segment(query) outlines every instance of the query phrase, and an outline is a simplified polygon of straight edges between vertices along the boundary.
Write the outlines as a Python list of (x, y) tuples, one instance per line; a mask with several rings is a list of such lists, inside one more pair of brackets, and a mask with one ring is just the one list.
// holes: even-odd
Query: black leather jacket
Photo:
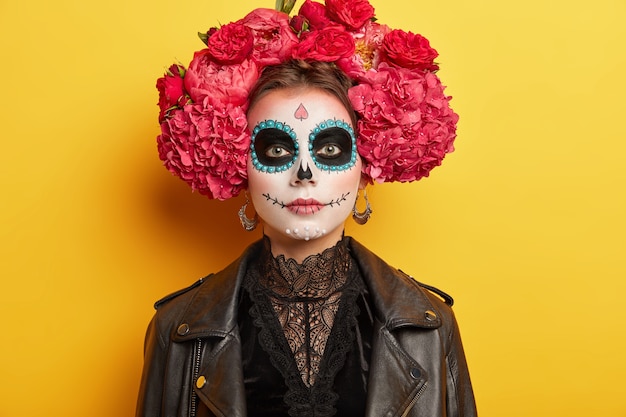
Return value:
[[(476, 417), (475, 402), (457, 324), (451, 309), (451, 298), (437, 290), (418, 283), (403, 273), (394, 269), (353, 239), (348, 238), (348, 247), (359, 265), (364, 280), (369, 289), (376, 314), (366, 410), (366, 417), (399, 416), (424, 417)], [(261, 246), (258, 242), (249, 247), (239, 259), (220, 272), (202, 279), (190, 287), (169, 296), (156, 303), (157, 311), (148, 328), (145, 346), (145, 360), (136, 415), (148, 417), (206, 417), (246, 417), (240, 338), (237, 326), (237, 296), (249, 260), (257, 256)]]

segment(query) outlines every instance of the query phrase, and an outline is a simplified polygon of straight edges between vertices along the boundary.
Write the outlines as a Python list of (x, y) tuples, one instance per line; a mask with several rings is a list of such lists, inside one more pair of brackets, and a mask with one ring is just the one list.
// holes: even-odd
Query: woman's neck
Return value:
[(319, 254), (327, 249), (335, 246), (342, 238), (344, 230), (340, 230), (336, 233), (326, 235), (310, 240), (302, 240), (289, 237), (279, 233), (275, 234), (265, 228), (264, 232), (270, 241), (272, 256), (277, 257), (283, 255), (286, 259), (293, 258), (296, 262), (301, 263), (309, 256)]

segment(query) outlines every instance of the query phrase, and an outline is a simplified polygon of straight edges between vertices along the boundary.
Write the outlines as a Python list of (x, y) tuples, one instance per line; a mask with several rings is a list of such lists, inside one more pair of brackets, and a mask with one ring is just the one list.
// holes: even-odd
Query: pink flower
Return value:
[(298, 39), (290, 26), (289, 16), (287, 14), (270, 9), (259, 8), (254, 10), (241, 20), (242, 23), (252, 30), (254, 38), (254, 47), (252, 53), (253, 60), (261, 66), (274, 65), (281, 63), (291, 56), (291, 52), (294, 47), (298, 43)]
[(223, 26), (209, 37), (207, 43), (208, 54), (219, 64), (239, 64), (249, 55), (253, 47), (253, 37), (251, 29), (238, 22), (234, 22)]
[(159, 105), (160, 109), (159, 120), (162, 121), (167, 116), (168, 112), (175, 107), (184, 105), (187, 100), (183, 87), (183, 77), (185, 73), (184, 67), (176, 64), (170, 66), (165, 75), (157, 80), (156, 86), (159, 92)]
[(382, 46), (382, 52), (385, 61), (395, 66), (412, 69), (419, 69), (433, 71), (438, 70), (438, 65), (433, 61), (438, 55), (436, 50), (430, 47), (429, 41), (423, 36), (400, 30), (393, 30), (385, 36)]
[(293, 52), (293, 57), (297, 59), (307, 59), (328, 62), (336, 61), (342, 58), (347, 58), (354, 54), (355, 45), (352, 35), (339, 26), (334, 26), (315, 31), (310, 32), (305, 35)]
[(362, 76), (370, 69), (377, 69), (380, 62), (380, 50), (384, 37), (390, 30), (389, 26), (378, 24), (369, 20), (362, 28), (357, 31), (352, 33), (355, 41), (355, 52), (352, 56), (338, 60), (337, 65), (348, 75), (352, 78), (357, 80)]
[(308, 21), (309, 27), (312, 30), (318, 30), (331, 25), (331, 21), (326, 14), (326, 8), (323, 4), (309, 0), (306, 0), (302, 5), (299, 10), (298, 16), (302, 17)]
[(416, 180), (429, 175), (430, 170), (441, 163), (446, 154), (453, 151), (453, 142), (456, 136), (456, 125), (458, 117), (449, 106), (450, 97), (446, 97), (443, 92), (444, 88), (435, 73), (392, 67), (382, 63), (377, 70), (371, 70), (362, 77), (360, 84), (349, 89), (349, 96), (355, 110), (360, 117), (358, 124), (358, 150), (365, 163), (362, 171), (373, 181), (381, 182), (398, 181), (403, 182)]
[(352, 30), (359, 30), (365, 23), (373, 18), (375, 13), (374, 9), (371, 5), (368, 0), (326, 0), (326, 7), (328, 16), (333, 20), (343, 25)]
[(238, 195), (247, 185), (247, 162), (250, 140), (246, 117), (249, 95), (265, 66), (282, 64), (292, 58), (334, 63), (357, 84), (348, 91), (349, 97), (358, 117), (358, 151), (363, 160), (363, 175), (372, 182), (415, 181), (429, 174), (430, 170), (441, 163), (446, 154), (453, 151), (458, 117), (449, 106), (450, 97), (444, 95), (444, 88), (435, 73), (437, 53), (424, 37), (376, 23), (374, 19), (374, 9), (367, 0), (326, 0), (326, 4), (305, 0), (298, 14), (291, 20), (287, 13), (269, 9), (255, 9), (241, 20), (208, 30), (199, 36), (208, 47), (195, 53), (187, 70), (182, 65), (172, 65), (164, 76), (158, 79), (161, 134), (157, 137), (159, 155), (167, 169), (185, 181), (195, 190), (209, 197), (224, 200)]
[(207, 105), (208, 100), (201, 104), (189, 104), (182, 110), (176, 110), (172, 117), (161, 124), (162, 133), (157, 139), (158, 153), (168, 170), (188, 183), (193, 189), (209, 197), (223, 200), (236, 196), (245, 188), (247, 179), (247, 155), (250, 139), (245, 114), (240, 107), (229, 105), (219, 108)]
[(256, 64), (250, 60), (246, 60), (237, 65), (220, 65), (212, 61), (207, 49), (196, 52), (185, 75), (184, 85), (194, 103), (201, 103), (207, 96), (212, 100), (246, 107), (249, 93), (259, 76), (259, 70)]

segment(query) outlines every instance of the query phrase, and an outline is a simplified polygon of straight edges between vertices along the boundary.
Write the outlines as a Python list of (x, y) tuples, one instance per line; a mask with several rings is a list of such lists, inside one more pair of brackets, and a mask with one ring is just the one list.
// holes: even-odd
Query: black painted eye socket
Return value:
[(310, 146), (312, 155), (318, 163), (329, 166), (340, 166), (350, 163), (353, 151), (352, 146), (352, 139), (349, 133), (344, 129), (336, 127), (330, 127), (319, 132), (313, 139)]
[(266, 166), (275, 167), (286, 165), (294, 160), (296, 155), (296, 147), (294, 141), (287, 133), (282, 130), (274, 128), (267, 128), (258, 132), (255, 137), (253, 145), (254, 150), (259, 163)]

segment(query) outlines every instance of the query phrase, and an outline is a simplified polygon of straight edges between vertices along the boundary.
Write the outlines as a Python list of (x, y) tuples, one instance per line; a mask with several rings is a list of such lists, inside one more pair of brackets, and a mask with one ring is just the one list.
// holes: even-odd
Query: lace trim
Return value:
[(343, 240), (319, 254), (308, 256), (301, 265), (293, 259), (286, 259), (283, 255), (273, 258), (269, 240), (265, 237), (263, 254), (260, 258), (261, 274), (257, 282), (266, 291), (294, 357), (302, 379), (307, 386), (312, 386), (315, 382), (340, 303), (343, 288), (348, 280), (351, 258)]
[(272, 257), (269, 239), (265, 236), (261, 262), (261, 275), (259, 283), (271, 293), (269, 294), (279, 300), (291, 301), (325, 299), (342, 288), (346, 284), (351, 263), (351, 257), (343, 239), (334, 246), (325, 250), (320, 254), (310, 255), (300, 264), (291, 258), (287, 259), (282, 254), (277, 257)]
[[(313, 356), (308, 349), (302, 350), (293, 348), (295, 341), (304, 342), (301, 346), (310, 346), (311, 333), (307, 336), (307, 322), (285, 327), (276, 307), (276, 292), (270, 290), (261, 284), (267, 276), (261, 273), (259, 268), (249, 268), (244, 285), (253, 303), (250, 312), (254, 325), (259, 328), (259, 344), (268, 353), (271, 362), (283, 376), (288, 389), (283, 401), (290, 407), (289, 414), (295, 417), (324, 417), (334, 415), (338, 396), (333, 390), (334, 379), (345, 363), (346, 355), (351, 349), (355, 339), (355, 328), (359, 311), (355, 301), (365, 287), (348, 253), (348, 267), (339, 294), (334, 290), (332, 296), (338, 296), (333, 302), (336, 308), (332, 314), (332, 321), (327, 335), (318, 334), (323, 341), (323, 351)], [(303, 378), (303, 369), (307, 369), (308, 363), (308, 371), (315, 369), (312, 379)], [(296, 304), (307, 305), (301, 298), (302, 293), (294, 292)], [(316, 298), (314, 302), (321, 303), (325, 301)], [(317, 361), (318, 365), (311, 367), (312, 361)], [(285, 307), (293, 313), (294, 309)], [(264, 264), (262, 256), (260, 262)], [(283, 302), (283, 308), (285, 299), (281, 297)], [(337, 286), (333, 284), (329, 288)]]

